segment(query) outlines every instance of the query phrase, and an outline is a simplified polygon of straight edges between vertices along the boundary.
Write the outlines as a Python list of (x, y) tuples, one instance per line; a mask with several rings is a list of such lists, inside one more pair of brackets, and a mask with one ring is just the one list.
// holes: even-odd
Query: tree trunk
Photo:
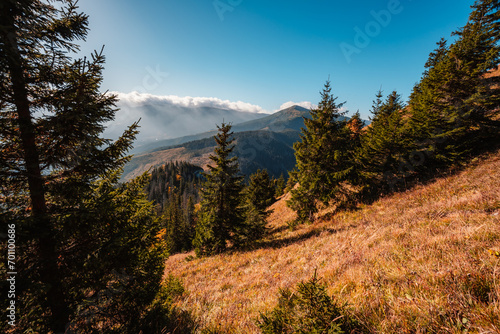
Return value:
[(40, 266), (39, 270), (41, 281), (48, 285), (47, 297), (48, 305), (51, 311), (51, 326), (53, 331), (57, 333), (63, 333), (69, 320), (69, 310), (65, 300), (57, 262), (56, 243), (52, 226), (47, 211), (45, 196), (44, 182), (41, 171), (40, 162), (36, 141), (35, 127), (32, 120), (23, 67), (23, 61), (19, 51), (14, 20), (8, 13), (1, 16), (8, 17), (10, 22), (6, 22), (1, 36), (4, 42), (6, 56), (12, 83), (14, 102), (16, 108), (22, 147), (24, 158), (32, 209), (32, 217), (39, 231), (43, 231), (40, 235), (36, 236), (40, 253)]

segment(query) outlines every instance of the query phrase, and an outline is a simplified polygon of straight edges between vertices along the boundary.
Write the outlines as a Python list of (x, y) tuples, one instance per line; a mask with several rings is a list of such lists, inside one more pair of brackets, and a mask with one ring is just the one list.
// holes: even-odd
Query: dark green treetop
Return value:
[(217, 144), (213, 154), (209, 157), (214, 164), (208, 166), (209, 170), (205, 175), (206, 181), (203, 185), (201, 191), (201, 205), (199, 213), (199, 219), (196, 228), (196, 234), (193, 242), (197, 255), (207, 255), (219, 253), (223, 251), (227, 248), (229, 242), (234, 242), (237, 236), (237, 232), (244, 222), (243, 209), (241, 208), (242, 202), (243, 178), (239, 173), (239, 168), (237, 157), (231, 155), (235, 147), (233, 143), (231, 128), (230, 124), (223, 123), (218, 128), (218, 134), (214, 137)]
[(347, 113), (342, 111), (343, 103), (337, 103), (337, 98), (332, 96), (330, 82), (327, 81), (321, 94), (322, 99), (317, 108), (310, 111), (311, 119), (304, 118), (305, 128), (302, 129), (301, 140), (294, 145), (297, 164), (296, 166), (297, 172), (295, 176), (300, 186), (292, 191), (292, 198), (289, 204), (298, 213), (300, 222), (310, 219), (317, 210), (317, 201), (327, 204), (331, 201), (340, 199), (348, 192), (344, 186), (343, 182), (348, 180), (353, 176), (354, 170), (353, 162), (350, 150), (351, 146), (350, 138), (351, 132), (345, 120), (340, 117)]

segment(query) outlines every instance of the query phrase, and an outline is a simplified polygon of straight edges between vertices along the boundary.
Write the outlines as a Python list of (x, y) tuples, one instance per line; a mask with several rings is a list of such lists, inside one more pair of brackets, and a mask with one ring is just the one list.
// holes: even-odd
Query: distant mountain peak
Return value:
[(309, 111), (310, 109), (297, 105), (292, 106), (291, 108), (302, 111)]
[(310, 111), (310, 109), (297, 105), (293, 105), (293, 106), (288, 107), (280, 110), (275, 113), (277, 113), (291, 111), (295, 111), (306, 112)]

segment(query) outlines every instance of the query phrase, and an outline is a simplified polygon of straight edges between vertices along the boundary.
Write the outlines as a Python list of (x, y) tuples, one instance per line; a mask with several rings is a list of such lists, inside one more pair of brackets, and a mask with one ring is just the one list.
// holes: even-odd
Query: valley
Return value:
[[(248, 176), (259, 169), (267, 169), (272, 177), (278, 178), (282, 174), (287, 176), (288, 171), (292, 170), (295, 164), (293, 144), (300, 140), (300, 130), (304, 125), (303, 117), (310, 117), (309, 110), (298, 106), (294, 106), (255, 120), (232, 125), (232, 130), (237, 143), (235, 153), (239, 160), (241, 173)], [(139, 175), (153, 167), (157, 167), (169, 161), (185, 161), (205, 169), (209, 161), (209, 157), (216, 145), (213, 137), (218, 131), (212, 131), (195, 135), (157, 142), (148, 145), (149, 150), (145, 152), (138, 152), (124, 168), (123, 180), (128, 180)]]

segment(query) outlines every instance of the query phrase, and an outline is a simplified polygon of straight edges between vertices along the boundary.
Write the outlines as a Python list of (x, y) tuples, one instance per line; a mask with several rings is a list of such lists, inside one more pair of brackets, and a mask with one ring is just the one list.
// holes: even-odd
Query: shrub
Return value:
[(356, 331), (358, 324), (346, 310), (345, 305), (339, 304), (329, 296), (327, 295), (325, 286), (320, 284), (319, 280), (315, 274), (309, 281), (299, 283), (295, 293), (288, 289), (280, 290), (280, 295), (277, 306), (270, 312), (265, 314), (261, 314), (257, 324), (264, 334), (318, 334), (322, 333), (327, 334), (348, 333)]
[(196, 325), (189, 312), (178, 308), (174, 304), (175, 299), (184, 295), (185, 291), (181, 281), (170, 274), (161, 288), (142, 321), (140, 332), (142, 334), (157, 334), (164, 333), (189, 334), (194, 332)]

